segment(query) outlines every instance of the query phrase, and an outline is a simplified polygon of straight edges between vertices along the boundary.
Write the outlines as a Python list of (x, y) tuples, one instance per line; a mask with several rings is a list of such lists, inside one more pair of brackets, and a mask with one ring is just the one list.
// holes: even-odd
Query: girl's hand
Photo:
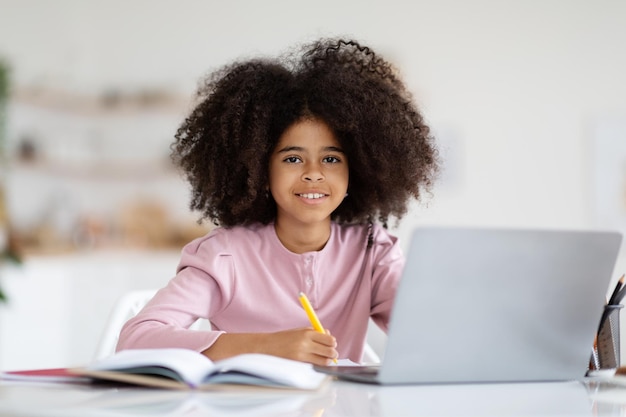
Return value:
[(329, 365), (332, 360), (336, 358), (338, 354), (336, 350), (336, 339), (327, 331), (326, 335), (311, 328), (301, 328), (267, 334), (264, 349), (266, 353), (290, 359), (311, 363), (317, 365)]
[(253, 333), (249, 334), (235, 333), (224, 333), (217, 339), (215, 343), (202, 353), (214, 361), (246, 353), (262, 353), (318, 365), (329, 365), (331, 361), (337, 357), (336, 340), (330, 333), (320, 333), (311, 328), (301, 328), (271, 333)]

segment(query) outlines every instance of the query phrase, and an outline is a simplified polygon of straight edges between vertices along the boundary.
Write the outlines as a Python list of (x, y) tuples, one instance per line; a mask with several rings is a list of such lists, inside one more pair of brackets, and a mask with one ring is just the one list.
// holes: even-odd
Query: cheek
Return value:
[(282, 192), (280, 191), (289, 188), (290, 181), (290, 177), (287, 172), (276, 170), (271, 172), (270, 171), (269, 180), (269, 185), (270, 189), (274, 192)]
[(337, 172), (334, 176), (334, 180), (336, 184), (341, 184), (341, 186), (343, 186), (347, 188), (349, 181), (349, 172), (347, 168), (345, 169)]

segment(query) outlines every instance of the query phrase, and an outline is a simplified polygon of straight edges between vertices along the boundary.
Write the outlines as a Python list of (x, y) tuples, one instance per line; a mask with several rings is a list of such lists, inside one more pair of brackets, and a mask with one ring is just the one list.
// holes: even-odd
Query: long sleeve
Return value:
[(219, 249), (220, 243), (211, 241), (213, 236), (209, 236), (195, 241), (186, 246), (183, 250), (176, 276), (164, 288), (160, 289), (154, 297), (138, 315), (128, 321), (121, 331), (117, 349), (140, 348), (178, 347), (201, 351), (211, 346), (223, 331), (191, 331), (187, 329), (199, 318), (209, 319), (222, 309), (232, 295), (233, 287), (233, 272), (232, 257)]
[[(207, 235), (192, 242), (183, 249), (176, 276), (153, 298), (137, 316), (129, 320), (122, 330), (117, 349), (168, 347), (181, 347), (201, 351), (211, 346), (223, 332), (256, 333), (272, 332), (311, 326), (297, 298), (299, 291), (306, 293), (324, 326), (337, 338), (339, 357), (360, 361), (370, 315), (382, 329), (386, 331), (398, 281), (404, 260), (396, 238), (379, 226), (373, 226), (372, 248), (367, 248), (369, 227), (361, 225), (341, 226), (333, 223), (329, 241), (321, 251), (298, 254), (288, 251), (280, 242), (272, 225), (251, 227), (217, 228)], [(195, 331), (187, 329), (198, 317), (210, 320), (212, 331)]]

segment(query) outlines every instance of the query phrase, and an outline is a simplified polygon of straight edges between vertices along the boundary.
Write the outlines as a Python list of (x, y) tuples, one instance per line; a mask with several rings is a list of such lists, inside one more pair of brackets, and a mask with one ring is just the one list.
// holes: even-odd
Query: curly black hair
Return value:
[(212, 73), (201, 84), (197, 93), (198, 103), (176, 132), (171, 155), (192, 187), (191, 209), (201, 212), (201, 218), (226, 227), (256, 223), (267, 224), (274, 220), (277, 212), (276, 204), (267, 190), (269, 158), (282, 133), (292, 124), (307, 118), (323, 121), (332, 129), (348, 158), (349, 168), (348, 196), (332, 214), (332, 220), (341, 223), (369, 223), (378, 221), (386, 227), (391, 216), (399, 219), (406, 214), (410, 198), (419, 200), (423, 192), (431, 188), (438, 170), (438, 153), (429, 129), (407, 89), (392, 65), (369, 48), (353, 40), (321, 39), (302, 48), (299, 54), (287, 54), (275, 59), (258, 58), (231, 63)]

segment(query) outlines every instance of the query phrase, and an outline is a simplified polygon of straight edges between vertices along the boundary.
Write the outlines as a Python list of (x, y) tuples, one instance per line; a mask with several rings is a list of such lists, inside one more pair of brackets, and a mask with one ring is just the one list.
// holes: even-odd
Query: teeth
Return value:
[(300, 194), (300, 198), (301, 197), (309, 199), (316, 199), (320, 198), (324, 196), (324, 194), (316, 193), (308, 193), (304, 194)]

